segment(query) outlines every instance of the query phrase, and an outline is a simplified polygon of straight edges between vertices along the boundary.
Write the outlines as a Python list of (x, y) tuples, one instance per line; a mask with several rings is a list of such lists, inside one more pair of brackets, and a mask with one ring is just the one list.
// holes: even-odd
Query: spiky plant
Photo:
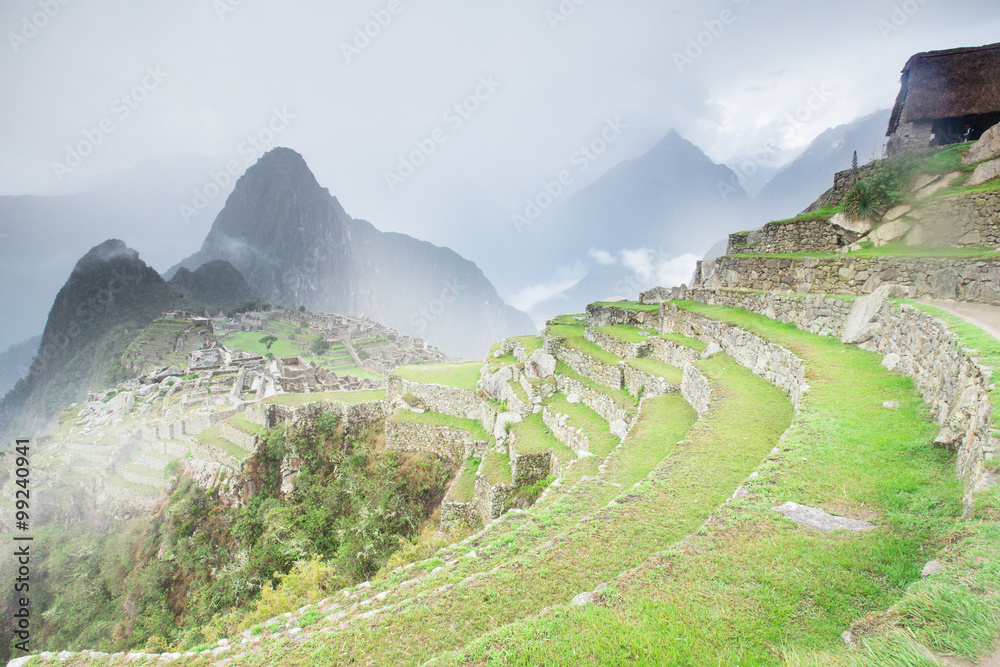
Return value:
[(881, 199), (872, 184), (867, 181), (859, 181), (848, 190), (843, 199), (844, 212), (850, 220), (857, 220), (874, 219), (880, 216), (883, 211)]

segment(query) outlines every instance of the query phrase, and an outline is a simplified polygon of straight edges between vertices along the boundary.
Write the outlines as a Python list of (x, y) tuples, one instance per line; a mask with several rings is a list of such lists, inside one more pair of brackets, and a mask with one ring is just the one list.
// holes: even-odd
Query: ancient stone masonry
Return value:
[(871, 294), (882, 282), (901, 287), (900, 293), (913, 298), (927, 295), (941, 299), (955, 299), (1000, 305), (1000, 259), (965, 259), (889, 257), (859, 258), (851, 257), (784, 259), (764, 257), (723, 257), (716, 261), (716, 271), (703, 287), (707, 289), (735, 289), (757, 291), (780, 291), (854, 295)]
[(679, 368), (683, 368), (686, 363), (693, 363), (699, 359), (699, 355), (697, 351), (689, 347), (658, 337), (651, 338), (651, 349), (650, 358), (654, 359)]
[(631, 395), (638, 397), (655, 397), (679, 391), (679, 387), (671, 384), (661, 377), (649, 374), (630, 366), (626, 362), (622, 362), (621, 366), (624, 374), (625, 388)]
[(424, 453), (457, 463), (469, 458), (480, 458), (485, 455), (488, 442), (475, 440), (467, 431), (449, 427), (411, 423), (389, 419), (385, 424), (386, 448), (391, 451)]
[[(802, 395), (807, 389), (804, 366), (801, 360), (788, 350), (735, 326), (719, 322), (679, 308), (672, 304), (664, 304), (661, 308), (661, 333), (679, 333), (706, 341), (715, 341), (738, 363), (789, 394), (793, 407), (798, 408)], [(685, 367), (685, 375), (688, 369), (689, 365)]]
[(600, 305), (592, 304), (587, 306), (586, 322), (589, 327), (602, 328), (618, 325), (631, 325), (641, 328), (651, 328), (657, 326), (657, 313), (653, 311), (640, 310), (609, 305)]
[(596, 330), (588, 326), (585, 330), (585, 340), (595, 344), (610, 353), (625, 359), (634, 359), (649, 356), (652, 348), (651, 342), (633, 343), (623, 341), (610, 335)]
[(606, 394), (590, 388), (575, 379), (562, 375), (557, 377), (559, 391), (568, 396), (573, 395), (579, 396), (585, 405), (611, 424), (617, 422), (623, 422), (628, 426), (632, 426), (633, 416)]
[(772, 222), (765, 224), (761, 230), (730, 234), (726, 254), (771, 254), (801, 252), (832, 252), (855, 243), (862, 235), (833, 224), (828, 220), (807, 220), (791, 222)]
[(981, 247), (1000, 247), (1000, 192), (986, 192), (970, 194), (933, 201), (910, 213), (908, 222), (917, 223), (906, 237), (907, 244), (942, 247), (964, 246)]
[(477, 514), (487, 523), (497, 518), (512, 507), (511, 501), (516, 492), (516, 487), (512, 484), (501, 484), (491, 485), (483, 474), (477, 473), (476, 477), (473, 507)]
[(577, 454), (578, 457), (590, 456), (590, 442), (583, 430), (579, 428), (573, 428), (569, 423), (569, 416), (554, 412), (546, 406), (542, 412), (542, 419), (545, 426), (549, 428), (557, 439)]
[(581, 351), (562, 345), (559, 341), (546, 338), (546, 350), (582, 376), (594, 382), (615, 390), (621, 389), (623, 385), (623, 376), (621, 368), (617, 365), (608, 365), (597, 360)]
[(390, 412), (385, 402), (379, 400), (359, 403), (350, 405), (332, 400), (326, 399), (313, 403), (295, 407), (276, 404), (267, 405), (267, 416), (265, 428), (270, 429), (282, 423), (291, 433), (316, 422), (322, 414), (336, 414), (344, 421), (348, 428), (362, 424), (375, 424), (387, 418)]
[[(976, 361), (974, 351), (964, 349), (944, 324), (925, 312), (906, 304), (894, 306), (884, 299), (884, 289), (881, 301), (869, 305), (874, 315), (860, 327), (854, 326), (854, 338), (863, 348), (885, 355), (884, 365), (913, 378), (941, 429), (936, 442), (957, 450), (957, 473), (963, 484), (963, 508), (970, 514), (973, 504), (973, 493), (982, 478), (987, 454), (995, 455), (997, 440), (991, 429), (992, 411), (988, 393), (993, 386), (992, 369), (984, 368)], [(854, 304), (836, 298), (819, 295), (802, 298), (775, 294), (757, 294), (744, 292), (696, 290), (688, 293), (689, 298), (711, 304), (745, 309), (781, 321), (794, 323), (804, 330), (819, 334), (840, 336), (845, 332)]]
[(696, 411), (700, 418), (708, 410), (711, 400), (711, 387), (708, 378), (691, 363), (687, 363), (684, 367), (683, 379), (681, 386), (681, 393), (684, 398)]
[(461, 418), (480, 419), (481, 415), (481, 402), (471, 390), (435, 384), (413, 382), (391, 375), (388, 380), (387, 391), (387, 400), (390, 404), (408, 394), (420, 399), (426, 408), (434, 412)]

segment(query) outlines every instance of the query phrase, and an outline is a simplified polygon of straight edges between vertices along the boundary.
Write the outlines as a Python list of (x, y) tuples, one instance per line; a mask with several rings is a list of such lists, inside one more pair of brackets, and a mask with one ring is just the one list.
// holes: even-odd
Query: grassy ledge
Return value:
[(429, 411), (421, 413), (406, 411), (398, 411), (390, 417), (390, 421), (450, 428), (467, 432), (474, 440), (490, 441), (489, 435), (478, 421), (471, 419), (460, 418)]
[(474, 391), (479, 380), (482, 361), (444, 364), (403, 366), (393, 371), (392, 375), (413, 382), (428, 384), (436, 384)]
[(321, 402), (335, 402), (350, 405), (374, 401), (384, 401), (387, 393), (383, 390), (375, 391), (356, 391), (322, 392), (303, 394), (281, 394), (265, 399), (264, 403), (294, 407)]

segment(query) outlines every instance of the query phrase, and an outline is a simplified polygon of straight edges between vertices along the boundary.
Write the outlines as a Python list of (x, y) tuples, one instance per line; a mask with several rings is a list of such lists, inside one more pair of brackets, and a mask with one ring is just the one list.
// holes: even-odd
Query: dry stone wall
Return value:
[(386, 448), (391, 451), (431, 454), (450, 461), (458, 463), (472, 456), (482, 456), (487, 446), (486, 441), (475, 441), (467, 431), (449, 427), (394, 421), (390, 419), (385, 422), (385, 438)]
[(871, 293), (885, 282), (901, 287), (901, 292), (912, 298), (928, 295), (940, 299), (956, 299), (998, 305), (1000, 301), (1000, 259), (964, 259), (887, 257), (865, 258), (849, 257), (786, 259), (759, 257), (740, 258), (723, 256), (716, 263), (716, 270), (703, 287), (715, 289), (859, 295)]
[[(798, 408), (803, 393), (808, 387), (805, 381), (804, 363), (790, 351), (740, 328), (680, 309), (672, 304), (664, 304), (661, 308), (661, 333), (678, 333), (708, 341), (715, 341), (739, 364), (749, 369), (755, 374), (787, 392), (794, 408)], [(688, 365), (685, 369), (685, 373), (694, 366)]]
[(499, 517), (504, 512), (512, 507), (511, 501), (516, 491), (515, 487), (511, 484), (503, 484), (491, 485), (483, 474), (477, 473), (476, 478), (473, 508), (482, 520), (487, 523)]
[(622, 421), (628, 426), (632, 425), (633, 417), (628, 412), (612, 399), (603, 393), (590, 388), (575, 379), (561, 375), (557, 379), (559, 391), (568, 396), (572, 394), (579, 396), (584, 404), (611, 424), (617, 421)]
[[(862, 336), (861, 347), (885, 356), (885, 364), (912, 378), (941, 430), (936, 440), (940, 444), (954, 448), (957, 453), (957, 473), (963, 484), (963, 506), (967, 515), (972, 512), (974, 491), (982, 479), (986, 455), (996, 453), (997, 439), (992, 430), (992, 409), (988, 393), (993, 385), (992, 370), (981, 366), (970, 352), (961, 347), (957, 338), (945, 325), (931, 315), (912, 306), (885, 302), (875, 310), (875, 314)], [(792, 322), (804, 330), (823, 335), (840, 335), (846, 328), (852, 304), (834, 297), (814, 296), (805, 299), (775, 294), (762, 295), (738, 292), (697, 290), (689, 293), (690, 298), (710, 304), (741, 308), (781, 321)]]
[(708, 378), (689, 362), (684, 367), (683, 377), (681, 387), (681, 393), (684, 398), (696, 411), (700, 418), (708, 410), (711, 400), (711, 387)]
[(652, 375), (632, 367), (623, 362), (621, 366), (624, 374), (625, 388), (632, 395), (637, 397), (641, 396), (646, 397), (654, 397), (676, 392), (681, 389), (677, 386), (671, 384), (661, 377)]
[(585, 330), (585, 340), (595, 344), (610, 353), (625, 359), (633, 359), (648, 356), (651, 351), (651, 342), (636, 343), (626, 342), (608, 334), (596, 330), (588, 326)]
[(260, 440), (259, 436), (247, 433), (233, 426), (227, 422), (222, 422), (220, 426), (220, 434), (222, 438), (234, 444), (247, 451), (252, 453), (256, 452), (258, 444)]
[(760, 230), (730, 234), (726, 254), (770, 254), (800, 252), (833, 252), (845, 246), (851, 245), (860, 238), (860, 234), (834, 226), (827, 220), (810, 220), (791, 222), (771, 222), (764, 225)]
[(456, 417), (478, 419), (480, 415), (480, 401), (475, 397), (475, 391), (442, 385), (412, 382), (394, 376), (390, 376), (387, 392), (387, 402), (391, 403), (403, 395), (410, 394), (421, 400), (428, 409), (438, 413)]
[(695, 350), (689, 347), (658, 337), (654, 337), (651, 341), (651, 350), (650, 357), (654, 359), (679, 368), (683, 368), (686, 363), (695, 363), (699, 358), (699, 353)]
[(590, 443), (582, 428), (574, 428), (569, 423), (569, 416), (557, 413), (545, 407), (542, 413), (542, 421), (552, 432), (557, 439), (577, 454), (578, 458), (590, 455)]
[(907, 235), (907, 242), (916, 245), (943, 247), (963, 246), (984, 247), (1000, 247), (1000, 192), (987, 192), (970, 194), (929, 202), (910, 215), (919, 219), (919, 224)]
[(657, 324), (657, 312), (650, 310), (643, 310), (605, 305), (592, 304), (587, 306), (586, 323), (587, 327), (604, 328), (619, 325), (630, 325), (642, 328), (654, 328)]
[(622, 388), (623, 382), (622, 370), (617, 364), (612, 366), (605, 364), (578, 350), (553, 342), (552, 348), (556, 357), (565, 364), (584, 377), (603, 386), (617, 390)]

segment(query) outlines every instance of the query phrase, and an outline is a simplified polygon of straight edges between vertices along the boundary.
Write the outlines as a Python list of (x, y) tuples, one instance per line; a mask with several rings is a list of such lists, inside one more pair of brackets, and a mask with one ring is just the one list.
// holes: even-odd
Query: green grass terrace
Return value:
[(483, 441), (490, 441), (490, 436), (478, 421), (471, 419), (460, 418), (429, 411), (420, 413), (401, 410), (396, 412), (390, 417), (390, 421), (450, 428), (467, 432), (473, 439)]
[(457, 363), (433, 364), (404, 366), (393, 371), (392, 375), (413, 382), (425, 384), (435, 384), (476, 391), (476, 385), (480, 377), (482, 362), (477, 361)]

